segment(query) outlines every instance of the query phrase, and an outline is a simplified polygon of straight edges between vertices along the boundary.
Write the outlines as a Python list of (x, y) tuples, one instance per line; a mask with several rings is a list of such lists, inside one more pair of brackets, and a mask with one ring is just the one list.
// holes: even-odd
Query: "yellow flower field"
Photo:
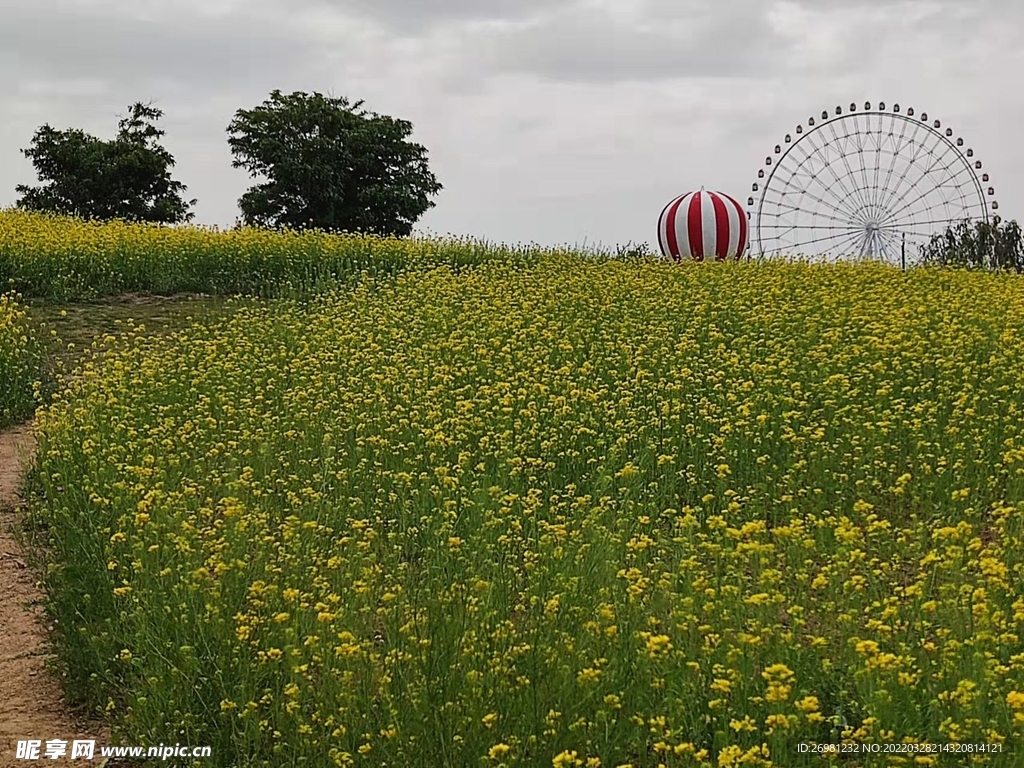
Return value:
[(408, 269), (444, 265), (454, 269), (494, 258), (531, 259), (538, 249), (531, 247), (509, 248), (466, 239), (429, 239), (405, 240), (358, 235), (334, 235), (318, 231), (296, 232), (246, 228), (226, 230), (189, 226), (174, 227), (126, 222), (92, 222), (14, 210), (0, 210), (0, 286), (10, 286), (26, 296), (68, 301), (95, 298), (129, 292), (162, 294), (195, 293), (218, 295), (242, 294), (267, 297), (299, 296), (347, 283), (358, 277), (380, 279)]
[[(125, 743), (212, 744), (215, 766), (615, 766), (1021, 765), (1024, 700), (1024, 282), (1014, 277), (867, 266), (625, 264), (550, 255), (529, 268), (500, 257), (457, 275), (445, 267), (339, 290), (311, 303), (246, 307), (223, 323), (162, 337), (136, 336), (105, 351), (42, 416), (33, 516), (47, 527), (52, 561), (47, 583), (71, 691), (111, 715)], [(808, 745), (845, 742), (861, 752), (816, 754)]]
[(18, 304), (16, 295), (0, 293), (0, 429), (31, 414), (34, 406), (34, 383), (37, 378), (38, 354), (39, 350), (27, 324), (25, 310)]

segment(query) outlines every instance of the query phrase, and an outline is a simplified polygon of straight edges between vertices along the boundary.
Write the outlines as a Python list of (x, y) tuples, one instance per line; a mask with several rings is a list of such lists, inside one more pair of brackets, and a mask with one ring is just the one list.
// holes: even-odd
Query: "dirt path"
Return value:
[[(26, 566), (17, 542), (11, 532), (22, 472), (30, 460), (36, 441), (29, 425), (24, 425), (0, 432), (0, 768), (31, 765), (38, 761), (16, 759), (16, 747), (18, 740), (37, 739), (42, 741), (39, 758), (43, 758), (46, 740), (59, 739), (68, 741), (68, 754), (73, 739), (102, 738), (91, 727), (73, 716), (64, 704), (58, 679), (45, 667), (47, 631), (41, 606), (42, 594), (31, 569)], [(102, 762), (98, 756), (93, 760), (44, 759), (47, 765), (97, 765)]]
[[(43, 593), (36, 583), (36, 574), (27, 566), (12, 531), (22, 474), (35, 448), (35, 439), (29, 424), (0, 431), (0, 768), (13, 768), (38, 764), (104, 767), (104, 760), (99, 757), (99, 746), (109, 744), (108, 733), (94, 722), (84, 721), (68, 709), (62, 698), (60, 680), (46, 668), (48, 631), (42, 608)], [(127, 295), (96, 302), (61, 303), (41, 300), (30, 301), (30, 316), (39, 324), (38, 337), (49, 339), (51, 330), (58, 332), (49, 352), (51, 366), (58, 361), (69, 370), (81, 359), (94, 340), (107, 334), (119, 334), (125, 321), (145, 324), (153, 334), (187, 327), (192, 321), (213, 321), (230, 315), (242, 304), (217, 297), (193, 296), (163, 297)], [(69, 743), (77, 738), (96, 739), (96, 755), (93, 760), (46, 759), (42, 748), (38, 760), (19, 760), (15, 753), (18, 740), (41, 740), (62, 739)], [(107, 767), (125, 763), (112, 759)]]

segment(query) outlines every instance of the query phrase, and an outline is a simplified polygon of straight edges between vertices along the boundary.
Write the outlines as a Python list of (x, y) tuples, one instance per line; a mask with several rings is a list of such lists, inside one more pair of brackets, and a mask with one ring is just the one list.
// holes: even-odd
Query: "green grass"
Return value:
[[(976, 755), (975, 764), (1020, 765), (1024, 723), (1024, 281), (1010, 277), (864, 266), (623, 264), (558, 257), (528, 267), (494, 262), (469, 270), (438, 269), (350, 287), (309, 303), (252, 304), (220, 320), (153, 335), (132, 331), (91, 360), (42, 418), (32, 517), (45, 534), (49, 607), (71, 698), (106, 714), (125, 743), (157, 741), (213, 745), (215, 766), (577, 766), (809, 766), (822, 762), (796, 748), (804, 742), (1002, 744), (1003, 753)], [(897, 765), (890, 758), (853, 757), (843, 765)], [(934, 765), (963, 765), (962, 755), (945, 751)]]
[(0, 294), (0, 429), (22, 420), (30, 414), (35, 404), (35, 389), (42, 351), (36, 337), (32, 332), (19, 296), (9, 294)]
[(35, 298), (26, 304), (30, 332), (42, 341), (45, 352), (42, 378), (53, 392), (58, 375), (68, 374), (93, 351), (93, 344), (103, 345), (105, 337), (116, 337), (127, 331), (141, 329), (150, 333), (160, 334), (182, 329), (195, 322), (204, 323), (214, 322), (246, 304), (248, 300), (185, 294), (173, 296), (123, 295), (86, 302), (57, 302)]
[(186, 327), (194, 322), (209, 323), (226, 316), (248, 303), (247, 299), (187, 295), (169, 296), (124, 295), (86, 302), (60, 302), (38, 299), (14, 303), (8, 295), (0, 306), (0, 428), (28, 420), (37, 406), (47, 401), (85, 360), (126, 332), (165, 333)]
[(227, 296), (304, 297), (361, 280), (386, 281), (403, 272), (443, 265), (460, 269), (493, 260), (513, 259), (530, 264), (542, 250), (532, 246), (509, 247), (471, 240), (451, 238), (419, 238), (403, 239), (318, 232), (269, 231), (251, 228), (232, 230), (186, 226), (174, 227), (117, 222), (101, 223), (0, 209), (0, 284), (28, 297), (62, 301), (88, 300), (131, 293), (170, 295), (185, 293)]

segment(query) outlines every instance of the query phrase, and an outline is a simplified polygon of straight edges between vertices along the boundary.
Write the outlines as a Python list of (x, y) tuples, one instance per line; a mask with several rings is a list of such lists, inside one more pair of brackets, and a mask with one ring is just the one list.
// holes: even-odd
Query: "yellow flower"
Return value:
[(619, 696), (615, 694), (606, 694), (603, 700), (606, 706), (612, 709), (620, 709), (622, 705), (621, 700)]
[(655, 634), (647, 632), (640, 632), (640, 637), (644, 640), (647, 655), (651, 658), (655, 658), (666, 654), (671, 651), (673, 645), (669, 636), (662, 634)]
[(737, 765), (739, 760), (743, 754), (743, 749), (736, 745), (729, 745), (720, 750), (718, 756), (718, 765), (722, 768), (729, 768), (732, 766)]
[[(569, 768), (596, 764), (594, 734), (612, 734), (606, 754), (637, 754), (630, 742), (648, 743), (655, 763), (767, 766), (766, 731), (784, 748), (828, 725), (817, 697), (846, 666), (868, 719), (837, 728), (837, 738), (888, 741), (903, 708), (926, 713), (923, 729), (950, 739), (1011, 740), (977, 717), (981, 697), (997, 690), (1015, 728), (1024, 722), (1023, 655), (1024, 605), (1013, 579), (1024, 566), (1018, 487), (1024, 475), (1024, 340), (1013, 319), (1024, 316), (1024, 282), (1008, 275), (867, 265), (634, 263), (530, 246), (519, 248), (425, 238), (107, 224), (0, 211), (0, 279), (46, 296), (25, 315), (17, 297), (0, 296), (0, 423), (34, 417), (38, 440), (27, 512), (51, 535), (55, 618), (97, 657), (83, 677), (127, 669), (132, 722), (166, 722), (179, 730), (195, 719), (181, 685), (209, 658), (231, 659), (237, 670), (218, 728), (232, 729), (263, 763), (283, 744), (297, 763), (372, 764), (423, 754), (426, 699), (395, 692), (434, 690), (440, 660), (452, 692), (452, 748), (498, 765), (522, 754), (554, 756)], [(148, 287), (177, 288), (212, 289), (212, 312), (176, 327), (197, 305), (172, 301), (107, 308), (124, 318), (69, 369), (51, 397), (28, 350), (35, 334), (45, 343), (53, 319), (61, 358), (82, 353), (80, 336), (62, 337), (92, 311), (79, 306), (62, 322), (54, 299)], [(711, 752), (681, 741), (694, 717), (716, 723), (743, 744)], [(386, 723), (355, 729), (380, 699), (398, 708)], [(122, 659), (121, 646), (148, 650), (145, 659)], [(161, 675), (155, 648), (181, 673)], [(160, 317), (159, 330), (127, 318)], [(239, 290), (268, 300), (224, 299)]]
[(756, 722), (746, 714), (742, 720), (731, 719), (729, 724), (730, 728), (737, 732), (742, 731), (752, 731), (756, 730)]
[(552, 760), (552, 764), (554, 768), (570, 768), (570, 766), (581, 766), (584, 762), (579, 759), (577, 751), (573, 750), (572, 751), (566, 750), (555, 756)]
[(489, 758), (493, 760), (499, 760), (508, 754), (511, 748), (507, 743), (499, 743), (490, 747), (488, 754)]
[(879, 646), (877, 642), (869, 640), (856, 641), (855, 650), (862, 655), (873, 656), (879, 653)]
[(729, 693), (731, 689), (732, 685), (731, 681), (723, 678), (715, 678), (710, 686), (711, 690), (723, 693)]

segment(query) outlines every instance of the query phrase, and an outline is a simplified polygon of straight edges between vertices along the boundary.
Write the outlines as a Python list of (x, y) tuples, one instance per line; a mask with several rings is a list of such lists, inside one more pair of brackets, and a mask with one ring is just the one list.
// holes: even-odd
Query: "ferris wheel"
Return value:
[(884, 101), (873, 107), (869, 101), (860, 110), (856, 103), (826, 111), (800, 125), (768, 154), (747, 202), (752, 231), (752, 255), (769, 257), (866, 258), (907, 265), (933, 236), (964, 220), (999, 222), (995, 191), (974, 152), (937, 119), (930, 122), (926, 112), (916, 116), (912, 106), (903, 112), (897, 103), (887, 110)]

